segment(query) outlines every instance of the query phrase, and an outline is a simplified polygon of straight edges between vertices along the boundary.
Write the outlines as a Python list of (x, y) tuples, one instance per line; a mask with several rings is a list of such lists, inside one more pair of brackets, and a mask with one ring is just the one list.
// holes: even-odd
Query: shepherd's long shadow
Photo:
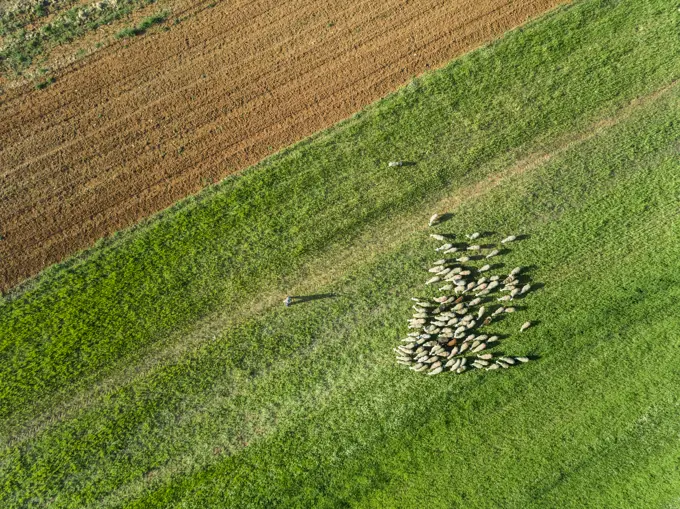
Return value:
[(321, 294), (301, 296), (291, 296), (292, 300), (291, 305), (322, 299), (329, 298), (335, 298), (338, 296), (332, 292), (328, 294)]

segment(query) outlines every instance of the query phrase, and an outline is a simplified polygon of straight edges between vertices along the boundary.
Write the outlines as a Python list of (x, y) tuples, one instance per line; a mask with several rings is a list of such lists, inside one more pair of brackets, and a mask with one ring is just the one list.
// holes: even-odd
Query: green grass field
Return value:
[[(680, 12), (672, 1), (589, 1), (559, 10), (422, 78), (336, 127), (295, 146), (65, 263), (6, 297), (0, 308), (0, 497), (2, 507), (501, 507), (675, 507), (679, 504), (680, 361), (680, 317), (673, 309), (680, 295), (680, 182)], [(411, 295), (423, 294), (428, 263), (437, 258), (426, 221), (434, 211), (454, 214), (436, 230), (460, 234), (478, 230), (529, 235), (501, 260), (508, 266), (532, 266), (532, 279), (544, 285), (521, 302), (527, 308), (495, 325), (497, 333), (509, 334), (528, 318), (537, 326), (503, 341), (497, 350), (537, 358), (525, 366), (503, 371), (425, 377), (396, 366), (392, 349), (405, 334)], [(285, 309), (280, 300), (287, 295), (336, 294)], [(388, 168), (388, 160), (414, 160), (414, 166)]]

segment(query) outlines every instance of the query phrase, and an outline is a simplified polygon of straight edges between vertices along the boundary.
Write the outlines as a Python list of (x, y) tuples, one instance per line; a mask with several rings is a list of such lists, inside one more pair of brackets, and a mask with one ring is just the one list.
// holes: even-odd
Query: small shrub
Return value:
[(43, 81), (35, 83), (35, 87), (37, 90), (41, 90), (47, 87), (56, 81), (54, 77), (51, 76)]
[(163, 12), (146, 18), (138, 25), (134, 27), (127, 27), (116, 34), (116, 38), (128, 38), (144, 34), (149, 28), (162, 23), (166, 21), (167, 17), (167, 13)]
[(42, 4), (38, 4), (35, 8), (34, 11), (36, 16), (39, 17), (44, 17), (48, 15), (48, 12), (46, 6)]
[(137, 30), (135, 27), (128, 27), (124, 29), (123, 29), (116, 34), (116, 38), (120, 38), (119, 39), (132, 37), (136, 35), (138, 35)]

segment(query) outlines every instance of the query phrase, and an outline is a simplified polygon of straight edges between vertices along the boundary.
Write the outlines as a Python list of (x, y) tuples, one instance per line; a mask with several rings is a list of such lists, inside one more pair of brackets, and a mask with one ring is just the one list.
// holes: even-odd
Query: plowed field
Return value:
[(263, 0), (218, 3), (166, 31), (115, 44), (68, 68), (51, 87), (40, 91), (27, 88), (10, 91), (3, 99), (0, 114), (0, 287), (3, 291), (115, 231), (128, 226), (215, 181), (348, 116), (426, 70), (440, 66), (448, 60), (561, 3), (566, 0), (409, 1), (405, 0), (334, 2), (292, 0), (285, 3)]

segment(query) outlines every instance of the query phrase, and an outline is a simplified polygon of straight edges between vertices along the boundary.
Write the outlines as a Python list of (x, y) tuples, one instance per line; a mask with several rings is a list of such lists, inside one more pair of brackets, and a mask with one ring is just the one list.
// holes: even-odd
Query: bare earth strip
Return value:
[(220, 3), (165, 31), (112, 46), (65, 70), (54, 85), (40, 92), (26, 87), (8, 92), (0, 109), (0, 234), (0, 290), (4, 291), (52, 264), (93, 244), (97, 239), (132, 224), (215, 181), (348, 116), (407, 82), (412, 76), (439, 66), (566, 0), (406, 1), (323, 3), (316, 0), (292, 0), (286, 3), (263, 1)]

